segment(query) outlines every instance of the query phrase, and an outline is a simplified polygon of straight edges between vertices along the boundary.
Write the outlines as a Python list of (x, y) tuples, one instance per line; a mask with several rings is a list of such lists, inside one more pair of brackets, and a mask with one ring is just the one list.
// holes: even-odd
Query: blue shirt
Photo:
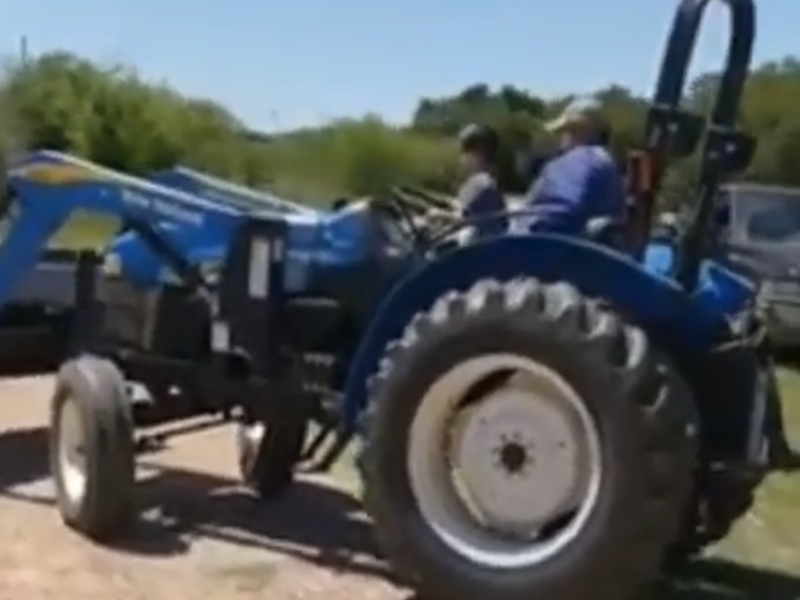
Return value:
[(611, 155), (604, 147), (593, 145), (582, 145), (569, 149), (551, 160), (543, 169), (539, 179), (531, 185), (526, 198), (527, 208), (531, 210), (530, 229), (576, 235), (582, 234), (590, 220), (603, 217), (622, 221), (625, 215), (625, 189), (622, 177)]
[[(468, 219), (475, 220), (474, 228), (479, 237), (486, 236), (501, 235), (507, 231), (508, 221), (505, 200), (493, 177), (488, 172), (479, 172), (470, 176), (461, 187), (456, 200), (461, 207), (464, 216)], [(494, 218), (483, 218), (491, 215)]]

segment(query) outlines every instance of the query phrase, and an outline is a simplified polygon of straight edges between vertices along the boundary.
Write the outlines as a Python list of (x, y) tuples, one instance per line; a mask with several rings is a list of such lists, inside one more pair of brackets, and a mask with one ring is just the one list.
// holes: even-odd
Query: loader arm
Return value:
[(266, 192), (250, 188), (183, 166), (177, 166), (170, 169), (156, 172), (148, 175), (148, 179), (156, 183), (170, 187), (208, 199), (224, 203), (241, 210), (273, 211), (280, 214), (315, 215), (317, 211), (297, 202), (287, 200)]
[(144, 227), (150, 227), (160, 223), (174, 224), (177, 228), (212, 231), (216, 235), (234, 228), (241, 222), (242, 212), (232, 207), (211, 202), (180, 191), (117, 172), (63, 153), (48, 151), (38, 151), (29, 154), (9, 168), (8, 184), (13, 196), (13, 205), (9, 212), (9, 225), (0, 247), (0, 306), (7, 302), (27, 273), (33, 270), (51, 238), (76, 210), (115, 218)]

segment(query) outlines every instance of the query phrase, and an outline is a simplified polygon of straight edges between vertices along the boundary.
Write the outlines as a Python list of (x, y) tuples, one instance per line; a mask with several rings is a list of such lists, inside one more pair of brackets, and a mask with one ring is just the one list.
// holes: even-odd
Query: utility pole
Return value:
[(20, 38), (19, 51), (19, 58), (20, 62), (23, 66), (27, 66), (30, 62), (29, 41), (27, 36), (23, 36)]

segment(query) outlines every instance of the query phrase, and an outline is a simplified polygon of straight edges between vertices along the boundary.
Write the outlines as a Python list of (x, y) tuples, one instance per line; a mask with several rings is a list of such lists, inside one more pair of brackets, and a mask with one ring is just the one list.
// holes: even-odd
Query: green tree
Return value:
[[(504, 188), (518, 192), (529, 183), (517, 172), (518, 157), (534, 148), (551, 149), (553, 142), (541, 129), (541, 122), (557, 113), (570, 98), (547, 98), (509, 84), (495, 88), (479, 82), (447, 97), (421, 98), (408, 126), (392, 126), (373, 116), (342, 120), (320, 127), (271, 136), (251, 131), (224, 107), (207, 99), (187, 98), (167, 86), (146, 82), (128, 67), (95, 63), (64, 52), (43, 55), (27, 63), (7, 62), (0, 85), (0, 150), (5, 154), (26, 148), (49, 148), (71, 152), (122, 171), (140, 173), (181, 163), (255, 186), (268, 186), (287, 195), (319, 202), (340, 194), (377, 194), (394, 183), (419, 184), (450, 192), (458, 183), (455, 135), (466, 123), (479, 122), (494, 126), (503, 138), (499, 177)], [(800, 60), (791, 57), (762, 64), (751, 72), (741, 112), (741, 124), (759, 139), (758, 151), (744, 178), (800, 187), (800, 121), (795, 112), (800, 100)], [(640, 142), (648, 100), (618, 85), (596, 91), (612, 131), (611, 148), (621, 158)], [(664, 185), (664, 201), (674, 207), (686, 202), (697, 175), (697, 158), (671, 167)], [(684, 105), (700, 112), (708, 111), (717, 89), (718, 74), (706, 72), (692, 81)]]

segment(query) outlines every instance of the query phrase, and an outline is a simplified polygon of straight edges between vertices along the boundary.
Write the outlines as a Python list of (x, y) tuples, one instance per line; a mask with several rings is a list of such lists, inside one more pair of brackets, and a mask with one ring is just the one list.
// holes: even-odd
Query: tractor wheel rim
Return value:
[(82, 502), (86, 492), (87, 482), (86, 431), (77, 404), (73, 398), (68, 397), (62, 405), (58, 420), (59, 434), (58, 462), (64, 491), (72, 504), (78, 504)]
[[(509, 354), (490, 354), (463, 362), (441, 376), (426, 392), (411, 423), (407, 460), (411, 489), (423, 517), (438, 537), (451, 549), (472, 562), (491, 568), (513, 569), (536, 565), (559, 553), (580, 535), (595, 509), (603, 476), (600, 436), (594, 419), (577, 393), (554, 371), (528, 358)], [(505, 384), (464, 406), (463, 397), (474, 385), (494, 373), (513, 372)]]

